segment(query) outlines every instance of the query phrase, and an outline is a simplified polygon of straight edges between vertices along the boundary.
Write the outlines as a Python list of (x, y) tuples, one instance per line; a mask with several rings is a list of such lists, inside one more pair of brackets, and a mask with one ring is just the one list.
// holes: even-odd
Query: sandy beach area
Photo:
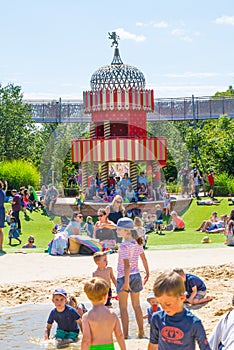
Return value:
[[(1, 263), (0, 276), (1, 283), (0, 290), (0, 308), (27, 303), (49, 303), (51, 299), (51, 295), (54, 289), (58, 287), (62, 287), (66, 289), (68, 293), (76, 296), (78, 300), (86, 302), (87, 299), (83, 291), (83, 284), (85, 279), (90, 277), (95, 268), (93, 260), (91, 256), (70, 256), (56, 257), (46, 254), (24, 253), (20, 253), (0, 255), (0, 265)], [(234, 250), (231, 246), (223, 248), (206, 248), (190, 250), (182, 250), (160, 251), (158, 250), (146, 251), (146, 255), (149, 263), (150, 271), (150, 278), (142, 293), (142, 300), (145, 301), (148, 294), (152, 289), (153, 284), (156, 277), (160, 272), (177, 267), (182, 267), (187, 272), (193, 273), (201, 277), (205, 282), (207, 286), (207, 294), (213, 296), (213, 300), (199, 308), (192, 310), (202, 321), (209, 336), (219, 318), (231, 308), (231, 300), (234, 290)], [(145, 349), (148, 340), (135, 340), (127, 341), (128, 349)], [(118, 253), (108, 255), (109, 264), (116, 272)], [(143, 269), (141, 265), (140, 266), (143, 275)]]

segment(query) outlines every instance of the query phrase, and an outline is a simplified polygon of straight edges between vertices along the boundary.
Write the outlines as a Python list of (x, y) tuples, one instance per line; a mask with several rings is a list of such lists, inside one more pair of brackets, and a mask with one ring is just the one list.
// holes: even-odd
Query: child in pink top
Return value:
[[(118, 273), (116, 286), (119, 300), (119, 305), (123, 331), (126, 340), (128, 337), (128, 327), (129, 323), (127, 306), (129, 293), (131, 293), (131, 300), (138, 326), (138, 334), (139, 338), (144, 338), (143, 320), (143, 316), (140, 304), (140, 292), (143, 288), (143, 285), (148, 281), (149, 273), (148, 263), (143, 250), (143, 239), (137, 235), (137, 233), (134, 229), (133, 221), (129, 218), (120, 218), (117, 223), (117, 233), (118, 237), (122, 237), (124, 241), (120, 244), (119, 251), (117, 271)], [(139, 256), (141, 258), (146, 274), (142, 286), (142, 281), (138, 265)]]

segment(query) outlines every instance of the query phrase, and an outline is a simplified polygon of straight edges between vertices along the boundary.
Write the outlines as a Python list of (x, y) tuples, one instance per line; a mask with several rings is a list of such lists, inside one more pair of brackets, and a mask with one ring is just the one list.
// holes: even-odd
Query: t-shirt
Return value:
[(74, 308), (67, 305), (65, 305), (65, 307), (64, 311), (60, 312), (58, 312), (55, 307), (52, 311), (51, 311), (47, 321), (48, 324), (52, 324), (55, 321), (58, 325), (57, 329), (59, 329), (63, 330), (67, 332), (74, 332), (79, 333), (79, 327), (76, 321), (80, 319), (80, 315), (78, 313)]
[[(213, 331), (209, 340), (209, 343), (212, 350), (221, 349), (225, 350), (229, 350), (234, 349), (234, 309), (223, 316), (219, 321), (215, 327)], [(219, 344), (221, 343), (222, 345)]]
[(157, 209), (159, 210), (156, 210), (156, 214), (157, 220), (163, 220), (163, 214), (161, 209)]
[(124, 259), (128, 259), (130, 264), (130, 275), (134, 274), (139, 273), (138, 263), (139, 257), (144, 251), (142, 245), (139, 245), (135, 240), (131, 242), (125, 241), (120, 244), (118, 256), (118, 264), (117, 268), (118, 274), (118, 278), (123, 277), (124, 275)]
[(68, 236), (70, 236), (74, 235), (73, 229), (76, 228), (79, 230), (80, 233), (81, 226), (80, 228), (80, 223), (76, 222), (78, 221), (72, 220), (74, 221), (71, 221), (65, 229), (65, 232), (66, 230)]
[(213, 174), (209, 174), (208, 177), (208, 181), (210, 186), (214, 186), (214, 178)]
[(192, 292), (192, 288), (195, 286), (197, 287), (197, 291), (206, 291), (206, 286), (204, 282), (197, 276), (192, 274), (186, 274), (185, 288), (187, 294), (188, 292), (189, 296)]
[(175, 222), (177, 228), (180, 229), (184, 228), (185, 224), (183, 220), (178, 216), (174, 216), (173, 218), (173, 222)]
[(18, 193), (14, 195), (13, 198), (13, 202), (16, 204), (12, 204), (12, 208), (13, 212), (16, 212), (21, 210), (21, 197)]
[(195, 350), (195, 342), (197, 341), (201, 350), (211, 350), (207, 340), (203, 325), (200, 320), (187, 309), (185, 308), (183, 311), (172, 316), (167, 315), (166, 311), (160, 311), (153, 314), (151, 322), (150, 331), (150, 343), (154, 344), (158, 344), (158, 349), (163, 350)]
[(1, 188), (0, 191), (0, 208), (4, 208), (5, 193)]

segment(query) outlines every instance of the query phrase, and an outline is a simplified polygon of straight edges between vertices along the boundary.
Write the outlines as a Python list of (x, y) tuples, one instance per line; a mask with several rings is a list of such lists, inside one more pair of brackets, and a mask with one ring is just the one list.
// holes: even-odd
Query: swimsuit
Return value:
[(89, 350), (99, 350), (101, 349), (105, 350), (103, 349), (108, 350), (115, 350), (114, 345), (112, 342), (111, 344), (107, 344), (93, 345), (89, 346)]

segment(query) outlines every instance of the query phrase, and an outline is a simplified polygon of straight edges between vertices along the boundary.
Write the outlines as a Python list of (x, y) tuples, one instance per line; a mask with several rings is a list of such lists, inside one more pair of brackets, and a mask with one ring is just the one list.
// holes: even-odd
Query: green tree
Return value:
[(29, 110), (29, 106), (23, 103), (23, 96), (20, 87), (10, 84), (5, 87), (0, 86), (0, 157), (0, 161), (6, 160), (19, 159), (32, 160), (32, 145), (34, 141), (35, 133), (35, 125), (31, 117)]

